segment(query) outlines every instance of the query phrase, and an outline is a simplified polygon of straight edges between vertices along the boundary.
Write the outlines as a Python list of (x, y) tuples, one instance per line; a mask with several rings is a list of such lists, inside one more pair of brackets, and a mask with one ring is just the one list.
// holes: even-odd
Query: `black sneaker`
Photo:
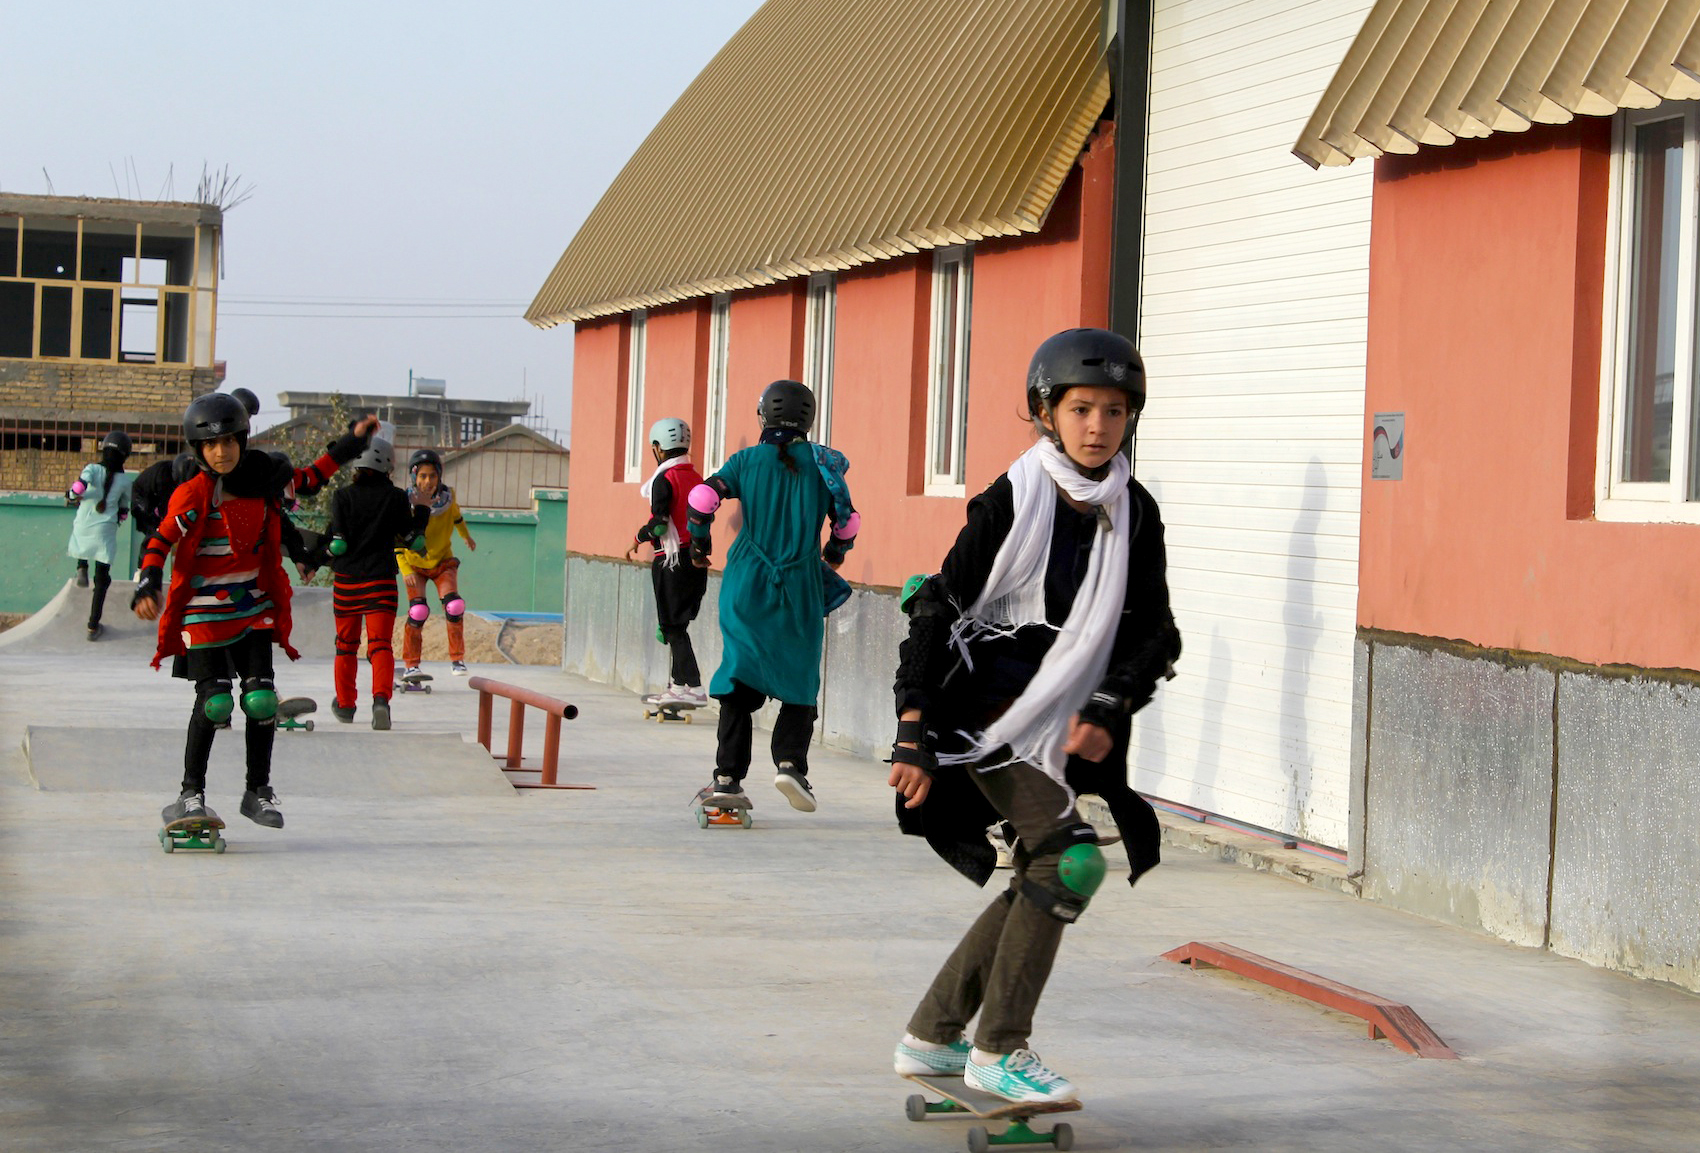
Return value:
[(391, 719), (389, 702), (386, 698), (378, 697), (373, 700), (371, 708), (372, 717), (371, 722), (371, 729), (381, 731), (391, 729)]
[(705, 791), (705, 797), (710, 800), (718, 798), (743, 798), (745, 794), (741, 781), (724, 774), (717, 774)]
[(790, 762), (781, 762), (777, 767), (777, 772), (774, 781), (776, 787), (787, 799), (793, 808), (805, 812), (814, 812), (817, 806), (814, 794), (803, 773), (798, 771)]
[(87, 631), (87, 640), (91, 642), (96, 641), (102, 634), (104, 630), (104, 626), (100, 623), (96, 623), (88, 626)]
[(162, 820), (166, 823), (170, 823), (188, 818), (203, 817), (206, 812), (204, 793), (196, 791), (185, 791), (177, 800), (161, 810)]
[(282, 828), (284, 824), (284, 817), (280, 809), (276, 792), (269, 786), (264, 786), (259, 789), (245, 792), (241, 802), (241, 813), (256, 823), (271, 828)]
[(335, 718), (342, 723), (352, 723), (355, 716), (355, 706), (344, 707), (333, 703), (330, 710)]
[(85, 588), (89, 587), (90, 582), (87, 569), (83, 567), (76, 568), (75, 586), (79, 588)]

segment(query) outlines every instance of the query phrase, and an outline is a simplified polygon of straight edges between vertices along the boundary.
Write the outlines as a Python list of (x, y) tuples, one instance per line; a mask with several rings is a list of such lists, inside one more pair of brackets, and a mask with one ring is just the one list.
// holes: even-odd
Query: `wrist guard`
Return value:
[[(936, 757), (928, 747), (928, 734), (924, 722), (899, 720), (891, 754), (886, 763), (914, 765), (921, 768), (930, 775), (936, 773), (938, 766)], [(904, 746), (902, 742), (912, 742), (917, 746), (912, 749)]]
[(340, 467), (347, 464), (364, 451), (370, 438), (358, 437), (351, 431), (331, 442), (327, 449), (327, 453)]
[(1130, 715), (1134, 711), (1133, 700), (1103, 689), (1095, 691), (1079, 711), (1080, 722), (1110, 729), (1120, 719)]
[(132, 609), (143, 599), (159, 599), (162, 586), (162, 569), (155, 567), (142, 568), (137, 577), (136, 588), (131, 601)]

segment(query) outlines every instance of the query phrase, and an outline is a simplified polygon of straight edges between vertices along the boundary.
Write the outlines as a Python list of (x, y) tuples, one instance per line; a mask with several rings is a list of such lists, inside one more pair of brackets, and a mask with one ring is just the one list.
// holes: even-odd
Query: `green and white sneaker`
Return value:
[(897, 1044), (894, 1059), (894, 1069), (898, 1074), (926, 1076), (937, 1075), (962, 1075), (972, 1045), (965, 1039), (946, 1044), (927, 1042), (906, 1033)]
[[(1028, 1049), (1019, 1049), (1007, 1055), (988, 1054), (975, 1050), (966, 1063), (963, 1072), (965, 1085), (1014, 1102), (1067, 1102), (1077, 1099), (1077, 1090), (1071, 1083), (1045, 1066), (1034, 1052)], [(981, 1059), (995, 1057), (995, 1063), (982, 1064)]]

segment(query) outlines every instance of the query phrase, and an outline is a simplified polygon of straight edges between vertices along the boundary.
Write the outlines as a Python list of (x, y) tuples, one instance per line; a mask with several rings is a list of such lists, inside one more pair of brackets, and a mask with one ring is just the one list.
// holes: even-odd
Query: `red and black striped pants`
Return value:
[(387, 699), (391, 696), (394, 683), (394, 658), (392, 640), (398, 605), (396, 577), (373, 580), (347, 578), (339, 574), (333, 579), (333, 606), (336, 628), (333, 668), (336, 702), (341, 707), (352, 708), (357, 700), (358, 651), (363, 629), (367, 640), (367, 658), (372, 668), (372, 697)]

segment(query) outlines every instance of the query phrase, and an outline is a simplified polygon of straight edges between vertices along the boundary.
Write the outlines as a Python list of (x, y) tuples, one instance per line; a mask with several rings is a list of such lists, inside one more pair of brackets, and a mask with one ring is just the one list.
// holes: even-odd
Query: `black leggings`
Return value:
[[(732, 693), (717, 697), (720, 707), (716, 761), (718, 773), (742, 782), (748, 772), (752, 755), (753, 714), (765, 704), (768, 698), (756, 689), (734, 680)], [(781, 702), (772, 733), (771, 750), (775, 765), (788, 762), (798, 774), (807, 775), (807, 754), (817, 713), (816, 707)]]
[[(102, 619), (104, 604), (111, 582), (111, 570), (109, 565), (95, 560), (93, 567), (91, 607), (88, 619), (88, 627), (92, 629), (99, 625)], [(85, 569), (90, 562), (78, 561), (78, 569)]]
[[(205, 792), (210, 754), (217, 728), (203, 710), (207, 699), (224, 691), (240, 699), (244, 679), (260, 678), (269, 682), (274, 674), (271, 630), (250, 633), (229, 645), (190, 651), (186, 664), (188, 677), (195, 681), (196, 697), (188, 725), (185, 750), (183, 791)], [(276, 733), (275, 720), (259, 721), (249, 719), (245, 721), (246, 787), (251, 792), (269, 784), (272, 751)]]

